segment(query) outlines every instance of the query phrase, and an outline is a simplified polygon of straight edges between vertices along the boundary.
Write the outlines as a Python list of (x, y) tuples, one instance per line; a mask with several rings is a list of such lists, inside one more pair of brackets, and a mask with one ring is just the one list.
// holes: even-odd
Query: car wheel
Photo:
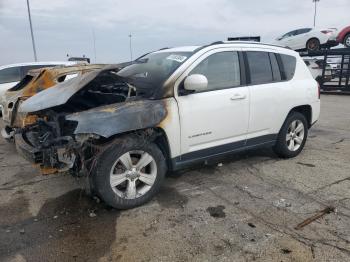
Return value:
[(309, 51), (316, 51), (320, 49), (320, 42), (317, 38), (313, 38), (309, 40), (308, 41), (306, 45), (306, 49)]
[(283, 158), (291, 158), (297, 156), (302, 150), (305, 144), (307, 138), (308, 130), (308, 126), (307, 121), (304, 115), (298, 112), (291, 112), (284, 123), (278, 135), (277, 141), (274, 147), (274, 150), (277, 155)]
[(122, 209), (127, 209), (142, 205), (151, 199), (158, 191), (164, 178), (166, 171), (166, 161), (161, 151), (156, 144), (147, 141), (135, 135), (127, 135), (112, 141), (108, 148), (97, 160), (97, 164), (94, 170), (93, 178), (94, 188), (97, 194), (109, 205), (115, 208)]
[(347, 34), (344, 39), (344, 42), (343, 43), (345, 47), (350, 48), (350, 34)]

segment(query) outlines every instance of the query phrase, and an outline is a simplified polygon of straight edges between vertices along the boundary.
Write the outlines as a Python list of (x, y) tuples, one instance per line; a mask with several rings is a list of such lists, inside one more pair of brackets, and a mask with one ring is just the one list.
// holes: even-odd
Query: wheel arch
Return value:
[(118, 138), (129, 135), (134, 135), (141, 136), (150, 141), (155, 143), (159, 148), (163, 154), (166, 160), (168, 168), (170, 169), (172, 168), (171, 163), (171, 150), (169, 142), (168, 137), (164, 129), (160, 127), (153, 127), (151, 128), (147, 128), (130, 131), (113, 135), (107, 138), (101, 137), (95, 140), (98, 144), (107, 144)]
[(310, 128), (312, 123), (312, 107), (309, 105), (301, 105), (299, 106), (295, 106), (297, 107), (292, 108), (288, 114), (288, 116), (289, 116), (291, 112), (298, 112), (304, 115), (306, 119), (308, 124), (308, 128)]

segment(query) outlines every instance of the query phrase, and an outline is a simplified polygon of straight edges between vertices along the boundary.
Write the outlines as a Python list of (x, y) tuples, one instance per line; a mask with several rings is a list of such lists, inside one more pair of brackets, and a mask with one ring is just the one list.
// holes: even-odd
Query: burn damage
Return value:
[(41, 92), (23, 102), (19, 108), (19, 112), (26, 112), (27, 116), (23, 121), (29, 120), (27, 125), (16, 131), (15, 137), (17, 149), (29, 160), (39, 165), (44, 173), (50, 173), (72, 169), (78, 173), (86, 168), (87, 160), (93, 158), (96, 153), (94, 148), (99, 147), (101, 143), (112, 140), (115, 135), (155, 127), (167, 116), (166, 106), (164, 100), (158, 100), (153, 97), (155, 89), (150, 88), (144, 89), (136, 88), (131, 81), (117, 75), (119, 68), (110, 66), (100, 70), (96, 70), (59, 84)]

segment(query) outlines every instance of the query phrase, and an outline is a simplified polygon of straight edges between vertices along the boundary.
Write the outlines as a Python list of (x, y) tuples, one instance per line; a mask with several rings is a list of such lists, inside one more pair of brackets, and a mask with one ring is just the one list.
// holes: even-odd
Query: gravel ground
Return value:
[[(114, 210), (97, 201), (86, 196), (83, 190), (84, 180), (64, 175), (40, 176), (38, 171), (18, 155), (13, 145), (0, 139), (0, 261), (254, 261), (350, 261), (350, 96), (322, 96), (322, 109), (321, 118), (311, 131), (304, 152), (296, 158), (287, 160), (279, 159), (268, 149), (231, 156), (218, 164), (197, 167), (168, 177), (159, 195), (148, 204), (136, 209), (125, 211)], [(328, 206), (335, 207), (335, 212), (328, 214), (299, 230), (293, 229), (300, 223)]]

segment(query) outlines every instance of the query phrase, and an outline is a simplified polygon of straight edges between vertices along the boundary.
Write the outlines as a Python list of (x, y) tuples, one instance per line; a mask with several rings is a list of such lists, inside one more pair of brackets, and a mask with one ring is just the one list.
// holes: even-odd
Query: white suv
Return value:
[(110, 205), (117, 208), (131, 208), (142, 204), (151, 199), (158, 190), (167, 170), (176, 170), (234, 152), (261, 147), (273, 147), (278, 156), (288, 158), (297, 156), (304, 147), (309, 129), (318, 119), (320, 111), (319, 88), (300, 56), (292, 50), (271, 45), (246, 42), (220, 42), (205, 46), (184, 47), (165, 49), (147, 54), (120, 70), (112, 66), (80, 76), (43, 91), (23, 102), (19, 109), (30, 116), (31, 124), (16, 132), (16, 144), (19, 151), (29, 159), (44, 168), (59, 171), (70, 169), (77, 173), (89, 174), (92, 190)]

